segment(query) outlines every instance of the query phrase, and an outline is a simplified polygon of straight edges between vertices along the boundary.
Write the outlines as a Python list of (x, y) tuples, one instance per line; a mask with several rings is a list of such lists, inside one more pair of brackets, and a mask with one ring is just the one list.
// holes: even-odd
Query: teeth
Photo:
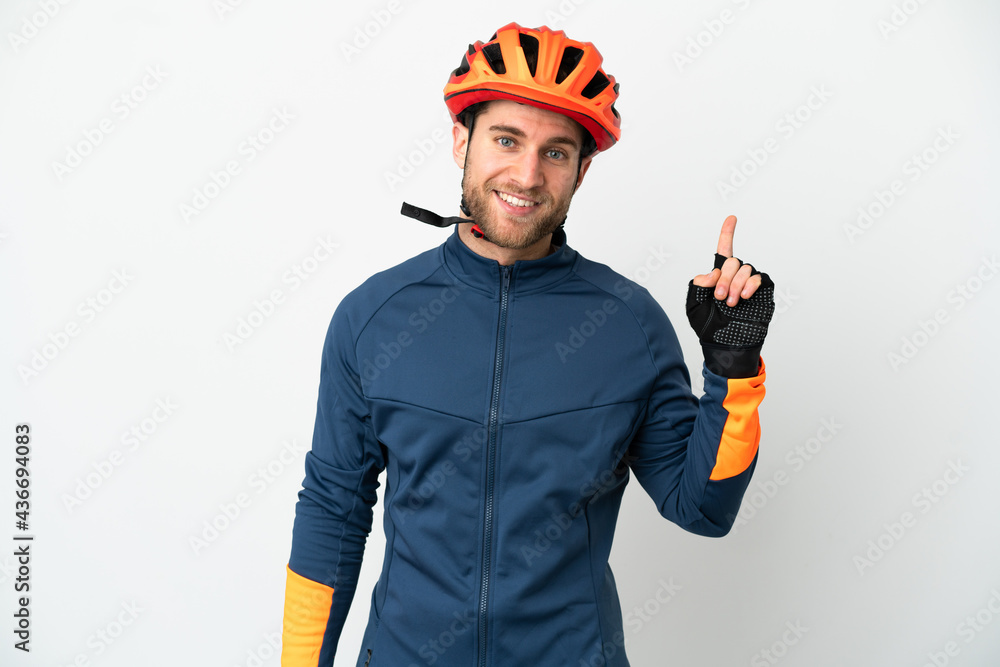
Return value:
[(501, 199), (510, 204), (514, 206), (523, 207), (529, 207), (534, 206), (537, 202), (531, 202), (514, 197), (503, 192), (497, 191)]

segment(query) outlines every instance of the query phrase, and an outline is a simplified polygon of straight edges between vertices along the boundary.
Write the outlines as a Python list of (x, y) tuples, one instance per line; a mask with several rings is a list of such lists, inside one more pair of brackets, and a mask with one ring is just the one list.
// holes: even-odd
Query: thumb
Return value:
[(721, 269), (714, 269), (710, 274), (699, 274), (692, 279), (692, 283), (696, 286), (713, 288), (717, 283), (721, 275)]

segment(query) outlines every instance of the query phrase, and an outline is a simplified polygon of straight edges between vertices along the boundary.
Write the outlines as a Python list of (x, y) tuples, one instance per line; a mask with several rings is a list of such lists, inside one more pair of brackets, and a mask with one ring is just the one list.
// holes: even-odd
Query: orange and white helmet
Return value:
[(592, 43), (569, 40), (562, 31), (554, 31), (544, 26), (536, 29), (524, 28), (516, 23), (510, 23), (498, 30), (488, 42), (477, 42), (469, 47), (459, 67), (452, 72), (443, 94), (453, 121), (458, 121), (463, 111), (477, 103), (504, 99), (531, 105), (565, 115), (580, 123), (593, 138), (598, 151), (607, 150), (620, 139), (620, 117), (614, 106), (620, 85), (601, 69), (602, 57)]

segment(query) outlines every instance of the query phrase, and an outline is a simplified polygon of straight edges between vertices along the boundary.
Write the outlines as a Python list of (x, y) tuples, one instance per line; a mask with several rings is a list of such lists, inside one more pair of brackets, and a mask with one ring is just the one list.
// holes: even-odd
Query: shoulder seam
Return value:
[[(656, 367), (651, 348), (648, 334), (642, 321), (624, 298), (589, 279), (581, 275), (575, 265), (572, 272), (581, 280), (591, 285), (597, 289), (615, 299), (627, 309), (642, 332), (645, 340), (645, 345), (651, 366), (655, 369), (658, 377), (660, 372)], [(627, 279), (608, 267), (608, 269), (618, 275), (621, 279), (630, 282), (633, 289), (637, 288), (646, 291), (641, 286)]]
[(386, 296), (374, 309), (358, 330), (352, 342), (354, 349), (356, 355), (358, 341), (369, 324), (386, 304), (396, 295), (404, 289), (425, 280), (438, 271), (444, 266), (444, 262), (440, 259), (440, 246), (438, 249), (438, 257), (435, 262), (430, 271), (420, 277), (413, 279), (402, 284), (395, 290)]

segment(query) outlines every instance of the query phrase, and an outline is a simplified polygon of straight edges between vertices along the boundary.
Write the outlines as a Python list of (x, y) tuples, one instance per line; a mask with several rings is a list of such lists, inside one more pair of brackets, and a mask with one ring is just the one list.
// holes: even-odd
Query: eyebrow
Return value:
[[(491, 126), (489, 129), (490, 132), (500, 132), (510, 134), (522, 138), (528, 137), (523, 131), (516, 127), (505, 125), (497, 124)], [(548, 140), (547, 143), (554, 144), (563, 144), (571, 146), (574, 148), (579, 148), (581, 144), (577, 140), (569, 137), (561, 136), (557, 136)]]

